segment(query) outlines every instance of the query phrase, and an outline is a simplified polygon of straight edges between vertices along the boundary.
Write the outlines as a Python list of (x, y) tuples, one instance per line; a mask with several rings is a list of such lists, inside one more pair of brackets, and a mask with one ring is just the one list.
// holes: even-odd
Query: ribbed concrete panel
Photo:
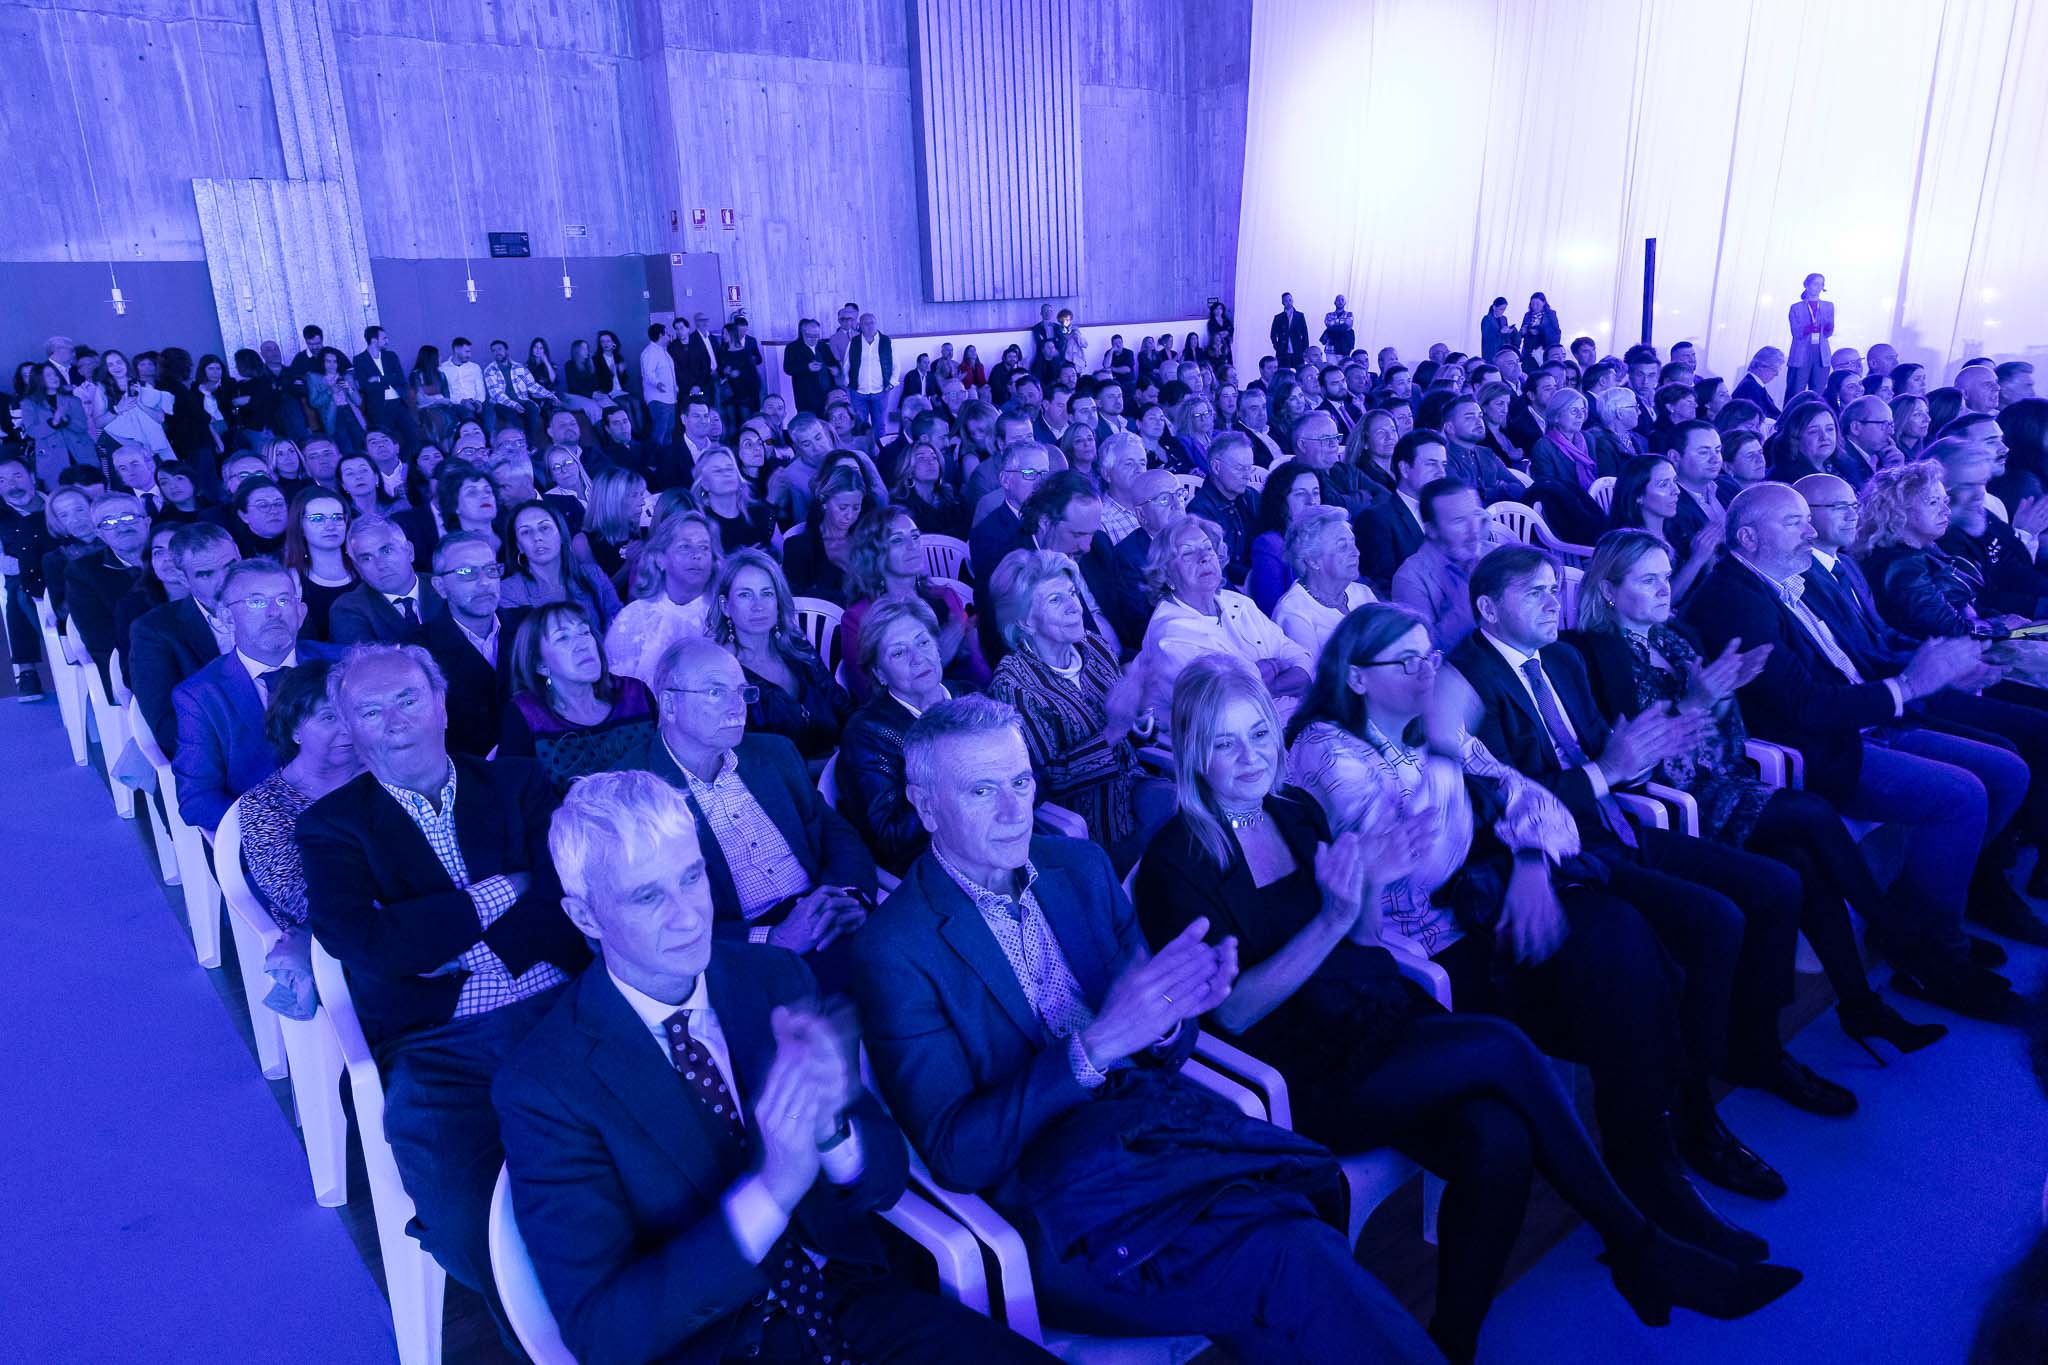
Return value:
[(369, 264), (359, 231), (351, 225), (342, 188), (337, 181), (195, 180), (193, 186), (222, 338), (229, 350), (275, 339), (291, 354), (300, 328), (309, 322), (322, 326), (330, 344), (351, 352), (358, 348), (361, 329), (375, 317), (374, 292), (366, 305), (360, 284), (370, 279)]

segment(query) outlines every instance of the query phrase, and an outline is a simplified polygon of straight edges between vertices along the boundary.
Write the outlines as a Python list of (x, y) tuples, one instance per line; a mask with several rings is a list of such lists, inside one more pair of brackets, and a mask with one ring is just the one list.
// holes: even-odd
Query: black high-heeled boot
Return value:
[(1838, 1020), (1845, 1033), (1861, 1046), (1881, 1066), (1889, 1066), (1884, 1057), (1867, 1041), (1872, 1038), (1883, 1039), (1903, 1053), (1916, 1051), (1938, 1041), (1949, 1033), (1946, 1026), (1936, 1023), (1915, 1023), (1906, 1019), (1872, 991), (1859, 996), (1843, 998), (1837, 1005)]
[(1614, 1286), (1646, 1326), (1667, 1326), (1672, 1307), (1683, 1307), (1723, 1321), (1743, 1317), (1776, 1300), (1801, 1282), (1803, 1274), (1795, 1268), (1767, 1263), (1738, 1264), (1674, 1239), (1648, 1223), (1640, 1235), (1626, 1245), (1610, 1248), (1608, 1260)]

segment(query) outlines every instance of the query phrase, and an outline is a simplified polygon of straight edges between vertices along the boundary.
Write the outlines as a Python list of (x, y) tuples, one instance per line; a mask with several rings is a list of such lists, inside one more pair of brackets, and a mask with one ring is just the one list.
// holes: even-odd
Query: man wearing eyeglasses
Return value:
[(217, 607), (232, 624), (232, 647), (173, 689), (176, 747), (172, 761), (181, 816), (194, 827), (212, 833), (235, 798), (269, 776), (277, 767), (275, 752), (265, 733), (264, 718), (272, 686), (301, 661), (339, 657), (340, 648), (297, 638), (306, 613), (296, 576), (275, 559), (266, 557), (232, 562), (221, 575)]
[(71, 561), (65, 572), (65, 606), (73, 631), (101, 672), (102, 680), (112, 695), (112, 679), (108, 668), (112, 653), (123, 642), (117, 637), (116, 612), (119, 601), (140, 582), (151, 526), (149, 515), (140, 500), (128, 493), (107, 493), (93, 500), (91, 507), (92, 522), (103, 549)]
[(714, 935), (782, 946), (805, 956), (828, 990), (846, 981), (843, 950), (831, 951), (864, 923), (877, 887), (875, 863), (850, 824), (821, 797), (799, 752), (782, 736), (746, 732), (748, 709), (759, 697), (734, 656), (707, 639), (692, 636), (671, 646), (654, 670), (660, 725), (642, 749), (617, 766), (651, 771), (684, 792), (704, 839), (703, 851), (715, 915)]
[(490, 538), (479, 532), (457, 531), (442, 539), (434, 549), (432, 583), (446, 610), (427, 619), (421, 639), (447, 678), (449, 696), (458, 704), (450, 708), (447, 741), (449, 751), (486, 757), (499, 742), (501, 710), (511, 694), (511, 641), (526, 613), (526, 608), (500, 609), (502, 569)]
[(1841, 413), (1841, 426), (1844, 439), (1839, 448), (1827, 461), (1827, 471), (1847, 481), (1858, 494), (1885, 463), (1885, 454), (1890, 446), (1894, 423), (1889, 405), (1880, 397), (1867, 395), (1852, 401)]
[(1027, 436), (1006, 445), (1001, 456), (1000, 501), (987, 511), (980, 511), (970, 534), (970, 561), (977, 582), (987, 582), (1004, 555), (1015, 546), (1021, 524), (1023, 506), (1052, 469), (1045, 448)]

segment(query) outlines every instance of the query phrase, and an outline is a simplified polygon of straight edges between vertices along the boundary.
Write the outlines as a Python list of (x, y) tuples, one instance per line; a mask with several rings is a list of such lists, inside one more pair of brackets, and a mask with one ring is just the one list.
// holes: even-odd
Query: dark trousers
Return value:
[(1595, 887), (1573, 886), (1559, 894), (1569, 931), (1558, 951), (1542, 964), (1524, 967), (1507, 962), (1491, 935), (1470, 933), (1435, 958), (1452, 977), (1453, 995), (1459, 1010), (1503, 1014), (1515, 1021), (1545, 1053), (1587, 1066), (1593, 1079), (1595, 1109), (1605, 1147), (1612, 1159), (1648, 1160), (1645, 1144), (1667, 1144), (1663, 1118), (1676, 1102), (1687, 1063), (1679, 1006), (1682, 975), (1642, 915), (1631, 905)]
[(1878, 886), (1864, 858), (1833, 805), (1813, 792), (1788, 788), (1773, 793), (1743, 846), (1794, 869), (1803, 889), (1800, 925), (1838, 996), (1845, 1001), (1870, 994), (1870, 986), (1848, 913), (1851, 906), (1865, 918), (1879, 939), (1888, 944), (1916, 944), (1934, 930), (1937, 916), (1918, 897), (1886, 895)]
[(1145, 1263), (1106, 1281), (1080, 1255), (1062, 1261), (1025, 1222), (1041, 1313), (1064, 1328), (1108, 1335), (1207, 1335), (1243, 1361), (1269, 1365), (1285, 1362), (1349, 1365), (1359, 1362), (1440, 1362), (1442, 1357), (1421, 1327), (1381, 1285), (1357, 1265), (1344, 1234), (1310, 1215), (1303, 1204), (1249, 1188), (1226, 1188), (1179, 1238)]
[(1607, 888), (1636, 907), (1686, 973), (1680, 1013), (1699, 1080), (1732, 1067), (1738, 1070), (1775, 1055), (1779, 1046), (1778, 1013), (1793, 998), (1802, 889), (1796, 873), (1769, 858), (1667, 831), (1639, 830), (1637, 859), (1615, 861)]
[[(957, 1303), (883, 1279), (844, 1279), (826, 1268), (827, 1313), (850, 1347), (872, 1365), (949, 1365), (965, 1361), (981, 1365), (1047, 1365), (1057, 1359), (996, 1322)], [(778, 1314), (764, 1328), (758, 1356), (747, 1357), (772, 1365), (823, 1365), (800, 1319)]]
[(5, 625), (11, 662), (19, 669), (38, 663), (42, 658), (40, 629), (34, 608), (19, 576), (6, 579), (5, 604)]
[(1575, 1111), (1541, 1054), (1523, 1032), (1501, 1018), (1464, 1013), (1427, 1015), (1411, 1021), (1391, 1050), (1346, 1074), (1287, 1072), (1290, 1093), (1298, 1097), (1298, 1129), (1340, 1153), (1393, 1146), (1448, 1182), (1440, 1209), (1436, 1310), (1429, 1332), (1452, 1361), (1476, 1356), (1480, 1331), (1523, 1223), (1533, 1173), (1540, 1168), (1548, 1182), (1611, 1244), (1635, 1233), (1642, 1223), (1602, 1163)]
[(386, 1097), (384, 1128), (404, 1184), (416, 1207), (413, 1234), (449, 1275), (483, 1295), (503, 1327), (503, 1318), (488, 1255), (487, 1228), (490, 1199), (503, 1159), (498, 1119), (489, 1094), (500, 1064), (559, 997), (559, 988), (494, 1010), (408, 1035), (380, 1048), (379, 1061)]

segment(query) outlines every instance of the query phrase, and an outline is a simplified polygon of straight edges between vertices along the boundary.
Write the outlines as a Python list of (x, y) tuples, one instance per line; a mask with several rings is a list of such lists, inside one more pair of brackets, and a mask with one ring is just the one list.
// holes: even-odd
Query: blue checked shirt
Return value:
[[(477, 907), (481, 931), (489, 928), (518, 901), (509, 879), (498, 875), (472, 885), (456, 834), (457, 773), (451, 761), (446, 784), (439, 795), (439, 811), (422, 795), (387, 783), (379, 783), (417, 824), (456, 888), (466, 890)], [(515, 978), (495, 952), (480, 939), (456, 959), (455, 966), (468, 974), (461, 987), (453, 1017), (473, 1017), (533, 996), (567, 981), (567, 976), (553, 964), (542, 961)]]
[[(681, 770), (730, 869), (743, 918), (752, 921), (785, 899), (811, 891), (811, 879), (774, 822), (738, 775), (736, 754), (729, 750), (722, 756), (719, 771), (709, 784), (701, 780), (670, 751), (670, 757)], [(757, 926), (749, 930), (750, 941), (766, 942), (767, 926)]]
[(1102, 1083), (1106, 1074), (1087, 1057), (1080, 1034), (1096, 1017), (1083, 998), (1081, 989), (1035, 896), (1036, 868), (1027, 861), (1020, 874), (1022, 885), (1016, 898), (1002, 896), (974, 882), (933, 846), (938, 863), (974, 904), (1004, 955), (1035, 1015), (1052, 1038), (1067, 1040), (1070, 1066), (1077, 1081), (1091, 1090)]

